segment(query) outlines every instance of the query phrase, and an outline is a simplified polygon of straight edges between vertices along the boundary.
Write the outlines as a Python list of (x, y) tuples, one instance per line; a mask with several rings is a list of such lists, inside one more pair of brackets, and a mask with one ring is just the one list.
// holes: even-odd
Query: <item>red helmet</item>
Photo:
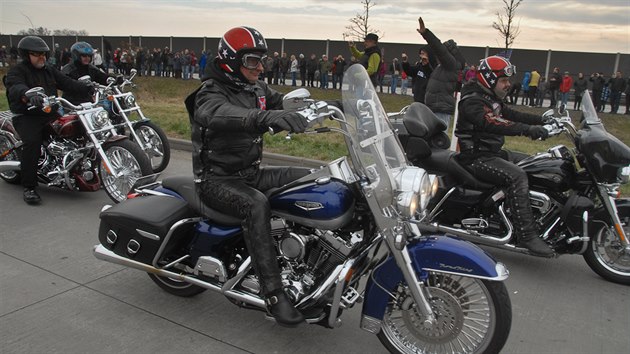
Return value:
[(510, 63), (509, 59), (499, 56), (491, 56), (481, 60), (476, 75), (478, 82), (485, 87), (491, 90), (495, 88), (497, 82), (500, 77), (510, 77), (516, 73), (516, 67)]
[(268, 49), (266, 41), (260, 32), (250, 27), (241, 26), (233, 28), (225, 33), (219, 42), (217, 56), (221, 68), (225, 71), (231, 73), (237, 72), (240, 65), (249, 66), (246, 54), (251, 53), (261, 54), (257, 57), (260, 61)]

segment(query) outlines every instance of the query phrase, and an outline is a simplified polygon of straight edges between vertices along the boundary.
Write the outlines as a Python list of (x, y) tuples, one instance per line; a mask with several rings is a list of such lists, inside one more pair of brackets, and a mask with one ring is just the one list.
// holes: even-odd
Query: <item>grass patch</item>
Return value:
[[(151, 77), (139, 77), (134, 80), (136, 86), (133, 90), (144, 114), (158, 125), (171, 137), (186, 139), (190, 139), (190, 126), (187, 112), (184, 106), (184, 99), (200, 85), (199, 80), (184, 80), (171, 78)], [(338, 134), (296, 134), (287, 140), (285, 132), (273, 136), (265, 134), (265, 150), (276, 153), (326, 161), (332, 160), (348, 154), (342, 137)], [(524, 137), (507, 137), (505, 148), (516, 151), (520, 151), (531, 155), (545, 151), (550, 147), (560, 144), (573, 148), (572, 144), (564, 135), (539, 142), (533, 142), (529, 139)], [(625, 143), (630, 145), (630, 117), (623, 115), (615, 115), (603, 113), (599, 115), (605, 125), (607, 130)], [(384, 107), (387, 112), (397, 112), (403, 107), (413, 102), (412, 97), (408, 96), (379, 93), (379, 97)], [(314, 100), (341, 100), (341, 91), (332, 89), (326, 90), (315, 88), (308, 88)], [(512, 107), (519, 111), (540, 115), (548, 109), (516, 105)], [(0, 85), (0, 110), (8, 110), (8, 105), (5, 93), (5, 87)], [(291, 91), (295, 87), (271, 85), (275, 89), (284, 93)], [(626, 184), (623, 189), (624, 195), (630, 195), (630, 185)], [(571, 111), (571, 116), (575, 119), (579, 119), (579, 112)], [(0, 76), (6, 75), (6, 68), (0, 68)], [(326, 122), (325, 124), (335, 126), (335, 122)]]

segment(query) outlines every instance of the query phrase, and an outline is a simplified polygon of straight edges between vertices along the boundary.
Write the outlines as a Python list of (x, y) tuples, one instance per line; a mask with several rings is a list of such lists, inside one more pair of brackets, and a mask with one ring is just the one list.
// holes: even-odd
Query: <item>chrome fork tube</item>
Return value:
[(619, 238), (621, 243), (626, 250), (630, 251), (630, 243), (624, 229), (623, 228), (618, 214), (618, 210), (615, 202), (615, 198), (609, 195), (607, 190), (605, 186), (599, 185), (597, 187), (600, 194), (602, 198), (603, 203), (605, 207), (612, 219), (614, 229)]
[(424, 285), (417, 277), (409, 255), (407, 246), (405, 245), (402, 249), (398, 249), (395, 244), (395, 236), (390, 234), (391, 235), (385, 235), (385, 239), (390, 250), (397, 264), (401, 271), (419, 311), (425, 319), (423, 325), (428, 327), (434, 325), (436, 322), (436, 317), (432, 310), (429, 302), (423, 290)]

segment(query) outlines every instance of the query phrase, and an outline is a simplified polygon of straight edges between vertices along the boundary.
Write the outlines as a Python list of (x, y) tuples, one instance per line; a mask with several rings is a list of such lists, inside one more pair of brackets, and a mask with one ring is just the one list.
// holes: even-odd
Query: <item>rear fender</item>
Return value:
[[(470, 242), (447, 236), (431, 236), (426, 239), (407, 246), (410, 258), (419, 280), (426, 280), (430, 272), (436, 272), (461, 275), (467, 277), (471, 277), (499, 281), (506, 280), (508, 272), (504, 265), (495, 261), (491, 256)], [(385, 262), (373, 271), (366, 285), (365, 298), (363, 309), (363, 314), (374, 319), (382, 320), (387, 304), (391, 299), (390, 294), (395, 292), (397, 285), (404, 281), (403, 276), (393, 257), (389, 257)]]

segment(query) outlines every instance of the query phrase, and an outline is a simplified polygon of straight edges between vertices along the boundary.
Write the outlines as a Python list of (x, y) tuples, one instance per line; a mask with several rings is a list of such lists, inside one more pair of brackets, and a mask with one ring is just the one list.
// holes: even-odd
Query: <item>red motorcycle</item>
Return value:
[[(117, 203), (125, 199), (128, 193), (138, 178), (152, 173), (151, 164), (141, 148), (126, 137), (117, 133), (104, 108), (89, 102), (75, 105), (60, 97), (45, 95), (43, 88), (37, 87), (27, 91), (27, 97), (38, 95), (44, 98), (44, 110), (48, 111), (62, 107), (68, 112), (50, 123), (38, 163), (38, 182), (48, 185), (76, 191), (98, 191), (102, 185), (109, 197)], [(21, 182), (20, 165), (20, 158), (22, 142), (12, 123), (13, 114), (9, 111), (0, 112), (0, 177), (8, 183), (17, 184)]]

